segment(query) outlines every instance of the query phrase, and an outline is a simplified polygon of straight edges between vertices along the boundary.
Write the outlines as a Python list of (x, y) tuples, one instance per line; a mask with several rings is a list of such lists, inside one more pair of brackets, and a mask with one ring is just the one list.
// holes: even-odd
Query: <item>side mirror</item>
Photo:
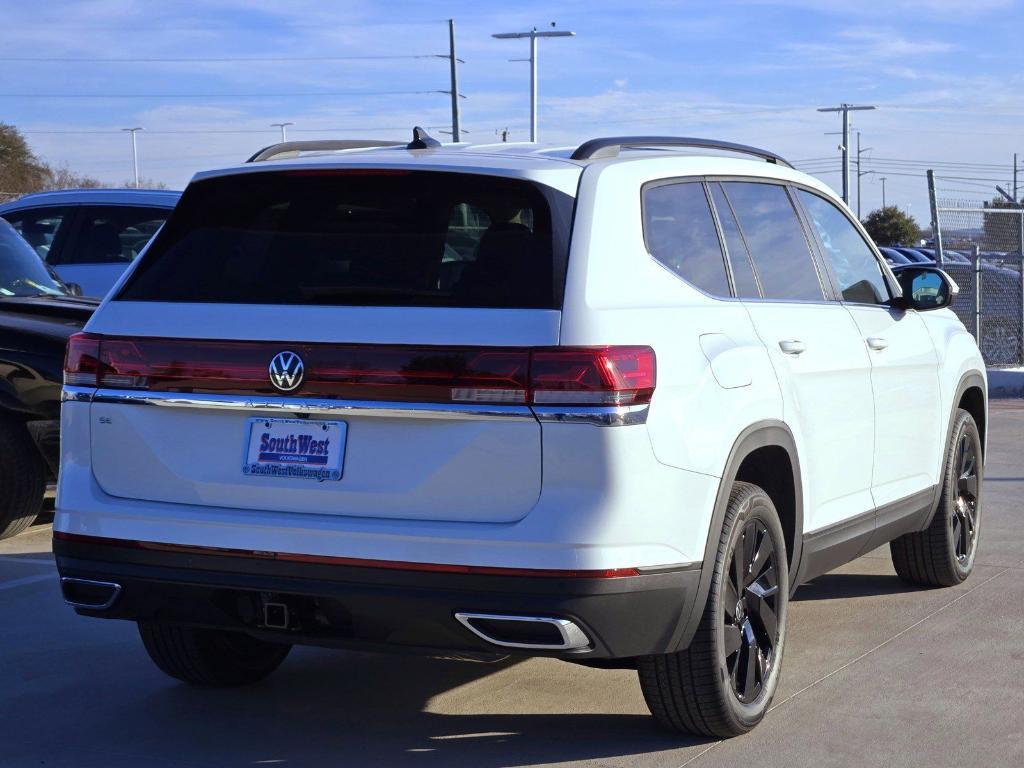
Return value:
[(951, 306), (959, 291), (959, 287), (946, 272), (936, 267), (917, 264), (895, 267), (893, 271), (900, 284), (903, 296), (892, 299), (892, 305), (897, 308), (924, 311), (939, 309)]

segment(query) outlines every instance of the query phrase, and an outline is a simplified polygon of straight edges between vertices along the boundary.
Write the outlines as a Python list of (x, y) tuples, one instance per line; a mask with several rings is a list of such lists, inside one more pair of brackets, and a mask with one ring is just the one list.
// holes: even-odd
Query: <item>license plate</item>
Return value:
[(299, 419), (265, 419), (253, 418), (248, 420), (248, 432), (242, 470), (245, 475), (256, 476), (338, 481), (342, 476), (347, 432), (347, 423), (339, 421), (318, 421)]

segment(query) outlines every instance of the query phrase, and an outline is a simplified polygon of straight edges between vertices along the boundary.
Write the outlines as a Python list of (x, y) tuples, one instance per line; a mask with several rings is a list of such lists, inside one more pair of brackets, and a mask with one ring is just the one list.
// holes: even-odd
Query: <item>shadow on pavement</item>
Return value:
[[(669, 750), (704, 742), (664, 733), (649, 715), (573, 713), (573, 692), (568, 690), (560, 703), (565, 713), (486, 714), (492, 698), (483, 689), (460, 692), (459, 707), (484, 712), (439, 713), (430, 709), (433, 697), (503, 671), (515, 676), (516, 662), (482, 664), (369, 654), (341, 653), (332, 655), (315, 652), (295, 655), (268, 681), (243, 690), (200, 690), (147, 676), (144, 695), (134, 700), (130, 720), (136, 748), (152, 742), (167, 745), (171, 752), (164, 754), (183, 765), (217, 765), (222, 758), (234, 764), (307, 765), (329, 758), (341, 765), (441, 765), (479, 768), (595, 759)], [(105, 713), (112, 727), (121, 718), (114, 708)], [(521, 702), (530, 701), (529, 692), (524, 690)]]
[(887, 595), (920, 591), (920, 588), (905, 583), (895, 575), (832, 573), (818, 578), (799, 587), (793, 599), (794, 602), (813, 600), (820, 600)]

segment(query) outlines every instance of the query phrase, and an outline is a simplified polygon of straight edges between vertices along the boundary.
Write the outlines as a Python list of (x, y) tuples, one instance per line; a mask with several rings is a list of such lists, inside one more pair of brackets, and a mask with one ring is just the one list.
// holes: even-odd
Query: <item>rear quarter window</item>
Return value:
[(270, 171), (215, 178), (192, 183), (118, 298), (124, 300), (147, 301), (364, 306), (426, 306), (514, 308), (557, 308), (561, 307), (573, 198), (527, 181), (490, 176), (441, 172), (361, 170)]
[(643, 191), (644, 234), (648, 250), (655, 259), (692, 285), (714, 296), (730, 296), (730, 288), (721, 244), (703, 184), (698, 182), (659, 183), (646, 186)]

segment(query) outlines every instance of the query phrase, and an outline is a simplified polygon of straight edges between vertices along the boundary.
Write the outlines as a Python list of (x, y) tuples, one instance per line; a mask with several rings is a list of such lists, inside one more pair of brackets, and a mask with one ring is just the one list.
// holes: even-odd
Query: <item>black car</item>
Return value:
[(68, 337), (82, 328), (100, 301), (74, 295), (74, 287), (63, 283), (8, 223), (0, 219), (0, 539), (15, 535), (31, 525), (41, 509), (47, 484), (55, 479), (59, 460), (59, 422), (64, 353)]

